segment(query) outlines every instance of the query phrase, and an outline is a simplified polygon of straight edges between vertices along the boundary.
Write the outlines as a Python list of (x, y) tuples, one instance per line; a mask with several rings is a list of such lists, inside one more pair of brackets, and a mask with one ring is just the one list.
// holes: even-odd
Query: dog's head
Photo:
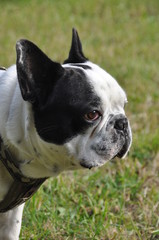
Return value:
[(30, 102), (32, 106), (34, 117), (34, 122), (36, 130), (41, 139), (46, 142), (58, 145), (64, 145), (69, 152), (76, 160), (78, 165), (88, 168), (102, 165), (107, 161), (117, 156), (121, 158), (127, 154), (131, 144), (131, 132), (129, 123), (124, 111), (124, 107), (127, 102), (126, 94), (119, 85), (114, 78), (101, 68), (91, 62), (84, 56), (81, 43), (77, 31), (73, 29), (72, 45), (70, 51), (68, 59), (62, 65), (49, 59), (40, 49), (31, 42), (26, 40), (22, 40), (18, 41), (16, 46), (17, 54), (17, 74), (22, 96), (24, 100)]

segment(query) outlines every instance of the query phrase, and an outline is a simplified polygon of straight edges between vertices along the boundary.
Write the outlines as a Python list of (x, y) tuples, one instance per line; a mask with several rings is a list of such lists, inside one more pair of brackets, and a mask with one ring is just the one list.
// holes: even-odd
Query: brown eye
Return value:
[(84, 118), (88, 121), (94, 121), (98, 119), (101, 115), (98, 111), (94, 110), (94, 111), (88, 113), (84, 115)]

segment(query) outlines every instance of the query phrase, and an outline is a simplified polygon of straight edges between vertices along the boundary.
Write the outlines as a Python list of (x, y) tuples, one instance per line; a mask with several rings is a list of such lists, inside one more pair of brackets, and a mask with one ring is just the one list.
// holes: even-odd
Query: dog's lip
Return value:
[(125, 136), (125, 142), (123, 146), (119, 152), (117, 153), (116, 157), (120, 158), (124, 158), (129, 150), (131, 143), (131, 138), (127, 133)]
[(87, 163), (85, 159), (82, 159), (80, 162), (80, 166), (84, 168), (90, 169), (101, 166), (102, 165), (104, 164), (96, 163)]
[(83, 168), (88, 168), (89, 169), (93, 168), (93, 166), (89, 164), (87, 164), (83, 161), (81, 161), (80, 164)]
[(120, 159), (124, 157), (124, 156), (128, 150), (127, 144), (125, 143), (121, 149), (113, 158), (114, 159), (116, 157), (120, 158)]

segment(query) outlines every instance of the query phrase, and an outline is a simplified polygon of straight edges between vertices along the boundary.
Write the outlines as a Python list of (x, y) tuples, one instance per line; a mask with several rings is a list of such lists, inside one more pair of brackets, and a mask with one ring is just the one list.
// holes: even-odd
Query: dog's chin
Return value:
[(98, 156), (98, 160), (94, 161), (89, 160), (89, 161), (85, 159), (82, 159), (80, 162), (81, 167), (83, 168), (92, 169), (90, 168), (100, 167), (102, 166), (107, 162), (117, 157), (117, 158), (121, 158), (120, 159), (125, 157), (126, 156), (129, 149), (125, 144), (118, 152), (110, 155), (106, 155), (108, 156), (103, 158), (103, 154), (102, 156)]

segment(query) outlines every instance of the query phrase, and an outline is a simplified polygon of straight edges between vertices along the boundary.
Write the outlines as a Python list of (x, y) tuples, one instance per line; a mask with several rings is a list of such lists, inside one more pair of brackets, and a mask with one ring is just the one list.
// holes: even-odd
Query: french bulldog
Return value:
[(31, 191), (39, 179), (42, 179), (41, 184), (45, 179), (56, 176), (63, 171), (85, 168), (91, 168), (104, 165), (107, 161), (116, 157), (123, 158), (127, 155), (131, 144), (132, 138), (131, 130), (129, 122), (125, 114), (124, 107), (127, 102), (127, 98), (124, 91), (113, 77), (97, 65), (88, 60), (83, 53), (81, 41), (76, 30), (73, 29), (71, 48), (67, 59), (61, 64), (52, 60), (33, 43), (27, 40), (22, 39), (17, 42), (16, 47), (17, 60), (16, 64), (6, 69), (0, 68), (0, 181), (0, 239), (7, 240), (18, 240), (19, 238), (23, 208), (25, 200), (25, 194), (20, 198), (24, 201), (20, 201), (16, 195), (16, 205), (12, 204), (12, 196), (18, 192), (18, 188), (16, 184), (23, 184), (27, 187), (27, 180), (32, 183)]

